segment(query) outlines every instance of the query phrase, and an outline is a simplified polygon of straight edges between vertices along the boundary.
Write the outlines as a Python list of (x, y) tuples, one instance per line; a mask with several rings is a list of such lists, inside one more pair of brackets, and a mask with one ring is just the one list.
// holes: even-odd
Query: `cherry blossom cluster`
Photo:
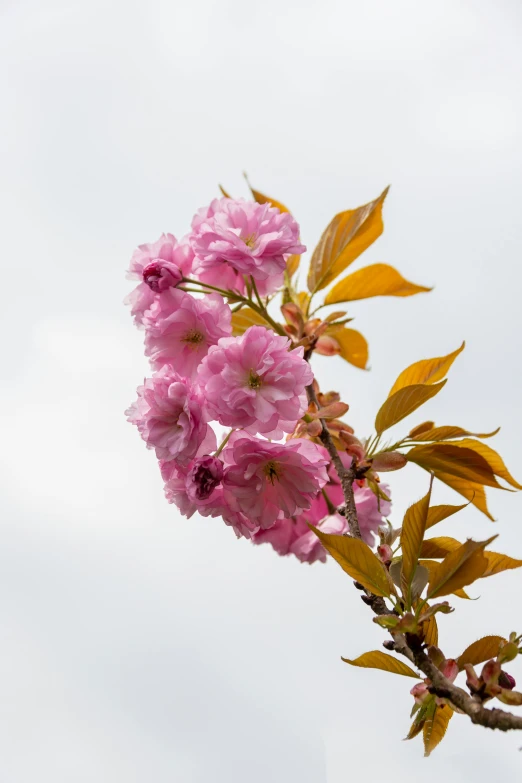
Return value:
[[(306, 389), (314, 380), (311, 367), (291, 338), (256, 324), (237, 337), (232, 335), (230, 303), (257, 293), (258, 301), (282, 289), (287, 258), (306, 249), (299, 241), (299, 226), (291, 215), (265, 204), (221, 197), (196, 213), (189, 234), (179, 241), (171, 234), (164, 234), (156, 242), (139, 246), (132, 257), (128, 275), (138, 283), (127, 299), (136, 325), (144, 331), (145, 352), (153, 372), (138, 389), (136, 401), (127, 409), (128, 420), (135, 425), (148, 448), (154, 449), (165, 485), (165, 496), (187, 517), (197, 514), (221, 519), (237, 533), (257, 543), (269, 542), (280, 555), (293, 554), (302, 562), (326, 561), (326, 552), (307, 524), (317, 525), (327, 532), (342, 534), (347, 530), (346, 520), (336, 510), (344, 500), (326, 450), (310, 437), (299, 437), (299, 423), (308, 408)], [(374, 493), (361, 481), (354, 486), (362, 536), (369, 544), (389, 509), (390, 503), (382, 500), (379, 508)], [(225, 429), (219, 447), (216, 433)]]

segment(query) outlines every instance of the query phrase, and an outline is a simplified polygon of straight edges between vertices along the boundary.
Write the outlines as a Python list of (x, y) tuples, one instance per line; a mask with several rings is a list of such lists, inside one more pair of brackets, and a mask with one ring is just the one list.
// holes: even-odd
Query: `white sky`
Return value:
[[(503, 425), (495, 444), (520, 479), (520, 252), (522, 12), (518, 2), (386, 0), (302, 2), (126, 2), (5, 0), (0, 4), (2, 231), (4, 360), (0, 387), (2, 448), (0, 768), (1, 783), (169, 782), (343, 783), (348, 779), (402, 781), (409, 764), (428, 782), (510, 778), (521, 773), (520, 737), (492, 735), (455, 716), (445, 743), (424, 763), (421, 742), (401, 743), (409, 724), (409, 680), (348, 668), (338, 659), (380, 647), (382, 635), (336, 565), (307, 567), (236, 539), (215, 520), (182, 520), (164, 500), (154, 459), (122, 416), (146, 370), (141, 343), (121, 302), (128, 288), (123, 273), (134, 246), (167, 231), (184, 235), (192, 213), (216, 194), (218, 181), (237, 194), (245, 193), (240, 172), (246, 168), (256, 186), (292, 206), (310, 248), (334, 212), (364, 203), (393, 183), (385, 208), (385, 234), (362, 261), (393, 263), (409, 280), (437, 286), (428, 296), (354, 304), (355, 324), (370, 340), (372, 373), (363, 373), (331, 359), (316, 362), (325, 388), (339, 386), (351, 406), (349, 419), (364, 435), (395, 377), (410, 361), (451, 351), (466, 337), (469, 345), (453, 368), (448, 386), (421, 416), (482, 431)], [(450, 656), (482, 634), (522, 630), (517, 600), (521, 577), (515, 572), (480, 584), (482, 598), (444, 619), (441, 644)], [(489, 496), (501, 536), (497, 548), (522, 557), (521, 498), (501, 492)], [(413, 467), (392, 477), (395, 522), (426, 489), (426, 476)], [(454, 535), (489, 536), (494, 525), (469, 508), (453, 524)], [(437, 487), (436, 500), (455, 501), (452, 491)]]

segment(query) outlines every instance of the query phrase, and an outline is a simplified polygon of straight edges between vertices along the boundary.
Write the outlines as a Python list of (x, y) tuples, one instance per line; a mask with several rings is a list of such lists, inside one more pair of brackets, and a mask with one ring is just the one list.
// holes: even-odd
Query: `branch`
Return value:
[(429, 689), (435, 695), (448, 700), (456, 707), (469, 716), (473, 723), (492, 729), (497, 729), (502, 731), (515, 730), (522, 730), (522, 717), (497, 708), (486, 708), (462, 689), (450, 682), (434, 664), (426, 654), (422, 648), (407, 643), (403, 636), (399, 636), (395, 639), (394, 650), (403, 655), (430, 679), (432, 684)]
[[(473, 723), (492, 729), (504, 731), (522, 729), (522, 717), (497, 708), (487, 708), (461, 688), (455, 685), (443, 675), (420, 646), (407, 641), (405, 635), (396, 635), (392, 644), (394, 650), (405, 657), (421, 671), (431, 681), (430, 692), (439, 697), (447, 699), (453, 705), (467, 715)], [(320, 419), (322, 427), (320, 438), (329, 454), (340, 479), (345, 501), (345, 513), (351, 535), (360, 539), (361, 535), (358, 521), (353, 488), (356, 473), (350, 468), (345, 468), (324, 419)], [(363, 601), (378, 615), (391, 613), (382, 598), (364, 589)], [(313, 385), (306, 387), (308, 401), (314, 403), (320, 411), (320, 406)]]
[[(322, 430), (319, 437), (326, 448), (330, 456), (340, 480), (345, 502), (345, 514), (351, 535), (356, 538), (361, 538), (360, 529), (357, 514), (353, 489), (353, 482), (355, 479), (355, 472), (350, 468), (345, 468), (324, 419), (320, 419)], [(308, 401), (314, 403), (320, 411), (320, 406), (314, 389), (311, 383), (306, 389)]]

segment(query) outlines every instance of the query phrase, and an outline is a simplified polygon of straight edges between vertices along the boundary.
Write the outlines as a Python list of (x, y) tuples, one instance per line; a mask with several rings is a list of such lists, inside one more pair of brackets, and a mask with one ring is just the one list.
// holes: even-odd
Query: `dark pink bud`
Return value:
[(393, 552), (390, 546), (386, 544), (381, 544), (383, 545), (378, 546), (377, 551), (379, 557), (383, 563), (391, 563), (393, 556)]
[(457, 676), (459, 672), (459, 668), (457, 662), (453, 659), (447, 659), (440, 668), (443, 675), (451, 682), (453, 682)]
[(196, 459), (190, 473), (190, 479), (193, 485), (195, 498), (199, 500), (204, 500), (208, 498), (216, 487), (221, 482), (223, 475), (223, 463), (215, 457), (208, 455)]
[(499, 686), (505, 689), (511, 690), (516, 686), (516, 682), (513, 676), (504, 671), (502, 671), (499, 676), (498, 681)]
[(180, 282), (182, 278), (181, 272), (177, 266), (160, 258), (156, 258), (147, 264), (143, 270), (143, 281), (156, 293), (164, 291), (171, 287), (176, 287)]

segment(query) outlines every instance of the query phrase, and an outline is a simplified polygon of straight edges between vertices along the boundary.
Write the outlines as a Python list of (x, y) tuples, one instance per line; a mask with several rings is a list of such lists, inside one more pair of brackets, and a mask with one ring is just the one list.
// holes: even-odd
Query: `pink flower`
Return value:
[[(326, 562), (327, 553), (316, 534), (308, 528), (304, 520), (306, 516), (306, 512), (297, 518), (296, 533), (290, 548), (290, 553), (296, 555), (301, 562), (307, 562), (311, 564), (316, 561)], [(345, 518), (338, 514), (334, 514), (324, 518), (317, 526), (323, 532), (329, 534), (341, 535), (348, 531), (348, 526)]]
[(232, 494), (222, 486), (220, 475), (224, 469), (220, 460), (209, 455), (197, 456), (190, 464), (183, 466), (173, 460), (160, 462), (161, 473), (165, 483), (165, 496), (169, 502), (175, 504), (183, 515), (189, 518), (197, 511), (202, 516), (222, 519), (226, 525), (232, 527), (237, 537), (251, 538), (252, 534), (258, 530), (258, 526), (240, 511), (236, 500)]
[(200, 210), (193, 220), (190, 242), (196, 257), (194, 268), (196, 274), (201, 275), (212, 269), (222, 269), (225, 264), (242, 275), (252, 276), (256, 281), (267, 281), (274, 276), (281, 276), (285, 269), (286, 257), (290, 254), (304, 252), (306, 248), (299, 242), (299, 227), (294, 218), (288, 213), (283, 213), (267, 204), (223, 198), (214, 200), (207, 209)]
[[(299, 517), (278, 519), (273, 526), (265, 530), (261, 529), (252, 536), (253, 544), (270, 543), (276, 552), (281, 555), (294, 555), (302, 562), (312, 563), (316, 561), (326, 562), (327, 553), (315, 533), (308, 526), (306, 521), (310, 522), (309, 512), (303, 512)], [(323, 532), (341, 535), (346, 532), (348, 526), (345, 519), (339, 515), (335, 514), (324, 518), (318, 525)]]
[(153, 368), (159, 368), (166, 364), (187, 377), (193, 377), (199, 364), (208, 351), (209, 347), (216, 344), (220, 338), (230, 335), (231, 329), (231, 311), (219, 294), (211, 294), (199, 299), (177, 289), (170, 288), (156, 299), (144, 318), (144, 324), (146, 329), (145, 348), (146, 355), (150, 357)]
[(213, 450), (217, 447), (215, 435), (207, 423), (208, 417), (200, 391), (184, 378), (166, 368), (144, 382), (138, 390), (138, 399), (126, 412), (129, 421), (136, 425), (148, 448), (155, 448), (157, 459), (168, 460), (176, 459), (180, 464), (186, 464), (195, 456), (199, 449)]
[(142, 324), (144, 314), (150, 307), (156, 298), (156, 294), (178, 284), (183, 276), (188, 276), (191, 270), (194, 256), (189, 244), (184, 240), (178, 242), (172, 234), (163, 234), (156, 242), (142, 245), (137, 248), (132, 256), (127, 277), (141, 282), (126, 298), (125, 303), (131, 305), (131, 313), (138, 325)]
[(182, 514), (188, 518), (192, 516), (197, 509), (197, 505), (189, 495), (187, 488), (187, 478), (191, 466), (183, 466), (173, 460), (163, 461), (159, 462), (162, 477), (165, 483), (164, 490), (167, 501), (176, 505)]
[(313, 382), (313, 374), (308, 363), (303, 358), (303, 347), (290, 351), (291, 342), (288, 338), (277, 335), (261, 326), (251, 326), (241, 336), (221, 339), (217, 345), (210, 348), (198, 371), (198, 378), (213, 417), (225, 426), (242, 428), (253, 434), (258, 432), (279, 440), (285, 432), (293, 432), (296, 422), (303, 414), (307, 407), (305, 386)]
[(253, 522), (263, 528), (269, 528), (277, 519), (292, 517), (309, 508), (312, 500), (328, 479), (326, 468), (328, 463), (319, 447), (310, 441), (303, 439), (294, 439), (283, 444), (263, 441), (241, 433), (234, 433), (221, 455), (226, 466), (223, 482), (224, 486), (236, 500), (239, 510)]

